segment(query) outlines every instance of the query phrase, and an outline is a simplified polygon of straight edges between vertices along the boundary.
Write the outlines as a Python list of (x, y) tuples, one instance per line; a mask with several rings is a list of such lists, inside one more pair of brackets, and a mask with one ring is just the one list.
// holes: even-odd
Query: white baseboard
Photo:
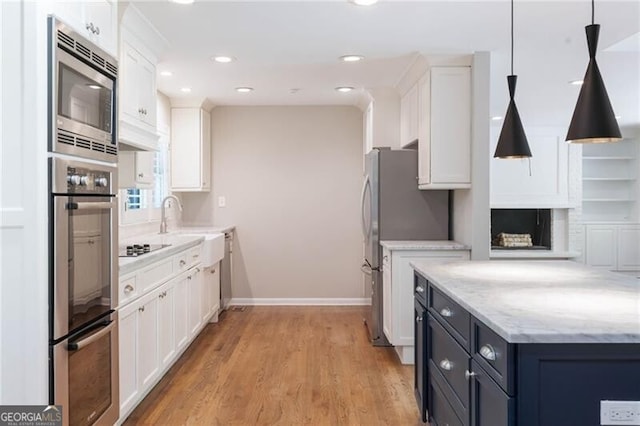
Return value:
[(371, 304), (371, 298), (231, 298), (229, 305), (232, 306), (240, 305), (238, 306), (362, 306)]

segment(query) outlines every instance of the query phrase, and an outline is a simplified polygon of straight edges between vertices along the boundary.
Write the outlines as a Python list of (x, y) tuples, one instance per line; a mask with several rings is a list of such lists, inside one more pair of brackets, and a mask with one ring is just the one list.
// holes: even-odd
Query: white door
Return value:
[(119, 311), (119, 383), (120, 405), (120, 412), (124, 413), (132, 409), (137, 401), (139, 393), (139, 383), (137, 365), (137, 351), (139, 347), (137, 329), (138, 331), (138, 311), (139, 303), (134, 302)]
[(640, 226), (636, 225), (625, 225), (618, 228), (618, 259), (617, 266), (619, 271), (640, 270)]
[(163, 367), (169, 364), (172, 360), (175, 354), (175, 335), (174, 331), (175, 321), (174, 319), (175, 287), (172, 283), (163, 286), (158, 296), (159, 307), (158, 308), (158, 347), (160, 364)]
[(586, 227), (586, 263), (591, 266), (611, 270), (616, 270), (617, 266), (617, 254), (616, 231), (615, 226), (611, 225), (595, 226), (597, 225), (590, 225)]
[(133, 47), (126, 43), (122, 43), (122, 49), (120, 71), (120, 105), (122, 114), (125, 114), (136, 121), (141, 119), (139, 96), (139, 72), (141, 56)]
[(210, 303), (211, 311), (212, 315), (215, 315), (220, 309), (220, 268), (219, 270), (220, 263), (218, 263), (208, 271), (211, 276), (210, 279), (212, 286), (212, 290), (210, 293), (211, 299)]
[(189, 299), (188, 307), (189, 323), (189, 335), (194, 336), (197, 334), (202, 323), (202, 317), (200, 313), (201, 305), (201, 287), (202, 275), (198, 268), (197, 270), (191, 272), (187, 279)]
[(158, 314), (158, 295), (156, 291), (142, 298), (138, 311), (138, 341), (139, 345), (138, 356), (138, 370), (140, 381), (140, 389), (144, 391), (153, 381), (159, 373), (158, 338), (158, 324), (157, 320)]
[(185, 346), (189, 340), (188, 311), (188, 286), (189, 282), (186, 276), (182, 276), (181, 278), (177, 279), (174, 287), (175, 295), (175, 299), (174, 304), (175, 308), (174, 313), (174, 325), (176, 348), (178, 352)]

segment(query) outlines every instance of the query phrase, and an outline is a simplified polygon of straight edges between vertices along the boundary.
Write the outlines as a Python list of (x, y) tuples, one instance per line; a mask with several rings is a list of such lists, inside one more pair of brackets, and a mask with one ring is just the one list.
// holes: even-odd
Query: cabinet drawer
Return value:
[(142, 293), (145, 293), (159, 284), (170, 279), (173, 273), (173, 265), (171, 259), (166, 259), (150, 266), (139, 273)]
[(415, 298), (421, 302), (425, 306), (427, 306), (427, 298), (428, 284), (427, 280), (418, 273), (414, 273), (414, 292)]
[(455, 411), (449, 403), (436, 379), (432, 376), (429, 381), (429, 395), (430, 401), (429, 422), (430, 426), (465, 426), (465, 423), (463, 422), (456, 416)]
[(473, 372), (476, 374), (471, 381), (471, 392), (472, 404), (471, 423), (475, 426), (515, 426), (515, 398), (510, 397), (506, 394), (500, 388), (477, 362), (473, 359), (471, 363)]
[(429, 310), (433, 313), (434, 317), (441, 321), (444, 326), (465, 349), (469, 350), (470, 324), (470, 315), (465, 309), (438, 290), (430, 284), (429, 289)]
[(184, 252), (179, 254), (173, 258), (173, 267), (177, 274), (187, 270), (189, 268), (190, 264), (188, 260), (188, 252)]
[(429, 369), (439, 372), (453, 391), (455, 398), (450, 402), (456, 407), (458, 412), (463, 411), (467, 414), (469, 405), (469, 383), (465, 377), (465, 372), (469, 367), (469, 355), (433, 317), (429, 313), (428, 326), (429, 328), (427, 333), (428, 339)]
[(514, 381), (515, 375), (514, 368), (515, 366), (513, 345), (508, 343), (482, 323), (474, 318), (472, 321), (471, 355), (501, 387), (504, 391), (510, 395), (514, 395), (515, 390)]
[(137, 277), (136, 275), (120, 278), (119, 283), (119, 298), (118, 305), (121, 306), (138, 296)]

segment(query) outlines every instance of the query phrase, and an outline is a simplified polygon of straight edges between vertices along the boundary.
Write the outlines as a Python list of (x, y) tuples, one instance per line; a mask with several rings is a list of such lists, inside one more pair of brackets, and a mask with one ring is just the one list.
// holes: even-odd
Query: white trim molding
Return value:
[(371, 304), (371, 298), (232, 298), (230, 302), (230, 306), (316, 306), (365, 306)]

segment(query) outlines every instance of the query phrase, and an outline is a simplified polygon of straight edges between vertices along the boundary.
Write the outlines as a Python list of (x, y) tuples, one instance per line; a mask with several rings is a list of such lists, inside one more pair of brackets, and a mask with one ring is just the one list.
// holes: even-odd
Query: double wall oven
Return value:
[(49, 248), (50, 252), (49, 329), (49, 358), (50, 372), (49, 403), (63, 406), (63, 425), (113, 425), (119, 417), (118, 366), (117, 266), (117, 156), (116, 117), (115, 113), (117, 61), (53, 17), (49, 17), (49, 124)]

